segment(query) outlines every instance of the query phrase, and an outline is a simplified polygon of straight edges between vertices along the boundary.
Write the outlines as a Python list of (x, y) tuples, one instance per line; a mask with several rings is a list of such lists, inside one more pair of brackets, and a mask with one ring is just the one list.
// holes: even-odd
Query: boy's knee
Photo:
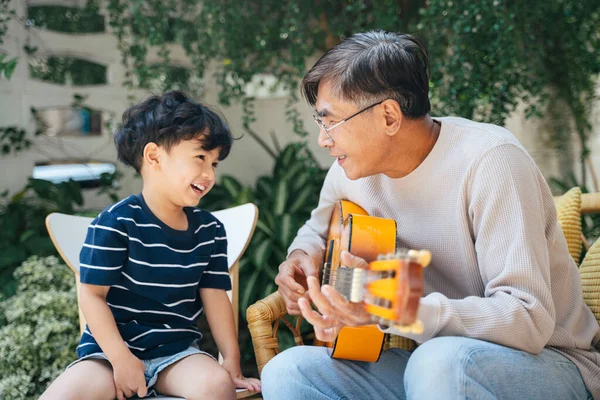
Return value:
[(214, 398), (225, 399), (235, 397), (235, 386), (229, 373), (224, 368), (220, 368), (210, 373), (210, 376), (206, 376), (206, 379), (199, 380), (195, 386), (189, 388), (189, 393), (185, 393), (184, 397), (189, 400), (201, 400), (209, 398)]

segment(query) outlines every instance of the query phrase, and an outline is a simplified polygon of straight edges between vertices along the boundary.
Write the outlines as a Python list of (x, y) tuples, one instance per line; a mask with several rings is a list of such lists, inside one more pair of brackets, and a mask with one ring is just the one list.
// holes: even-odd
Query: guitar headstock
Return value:
[(364, 287), (363, 300), (367, 310), (373, 317), (374, 322), (384, 325), (396, 325), (400, 330), (404, 329), (408, 332), (422, 333), (422, 324), (417, 319), (417, 313), (420, 299), (423, 295), (423, 286), (422, 269), (430, 264), (432, 254), (426, 250), (412, 250), (402, 249), (394, 253), (380, 256), (377, 261), (369, 263), (367, 283)]

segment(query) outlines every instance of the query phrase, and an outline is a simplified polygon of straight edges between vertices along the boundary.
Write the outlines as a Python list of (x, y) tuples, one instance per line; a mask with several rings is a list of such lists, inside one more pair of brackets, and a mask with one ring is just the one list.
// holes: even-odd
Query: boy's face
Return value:
[(215, 181), (215, 170), (219, 162), (219, 148), (208, 151), (203, 149), (201, 139), (195, 139), (181, 141), (167, 152), (164, 147), (159, 147), (161, 163), (159, 171), (161, 186), (165, 189), (164, 193), (175, 205), (193, 207), (197, 205), (202, 197), (211, 190)]

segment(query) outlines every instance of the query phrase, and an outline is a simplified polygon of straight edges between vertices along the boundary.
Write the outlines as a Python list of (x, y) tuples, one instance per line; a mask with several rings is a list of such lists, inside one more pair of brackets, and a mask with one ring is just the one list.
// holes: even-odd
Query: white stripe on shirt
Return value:
[(216, 224), (216, 221), (214, 221), (208, 224), (202, 225), (201, 225), (198, 227), (196, 231), (194, 231), (194, 234), (198, 233), (200, 230), (200, 229), (208, 227), (214, 224)]
[(96, 224), (97, 225), (89, 225), (89, 228), (95, 228), (93, 229), (99, 228), (97, 229), (102, 229), (115, 232), (125, 237), (127, 237), (129, 236), (125, 233), (118, 230), (114, 228)]
[(150, 333), (155, 332), (190, 332), (198, 334), (199, 336), (203, 336), (200, 332), (190, 329), (151, 329), (139, 335), (128, 340), (132, 342)]
[[(140, 239), (128, 236), (127, 234), (113, 228), (100, 225), (90, 225), (91, 228), (98, 228), (116, 232), (126, 237), (131, 241), (137, 242), (141, 244), (145, 247), (164, 247), (175, 252), (182, 253), (189, 253), (194, 251), (198, 248), (205, 245), (214, 243), (214, 240), (211, 240), (200, 243), (192, 249), (186, 250), (175, 249), (167, 245), (160, 243), (143, 243)], [(218, 240), (222, 240), (226, 238), (224, 237), (222, 238), (214, 238)]]
[(133, 282), (139, 285), (147, 286), (160, 287), (171, 287), (175, 288), (190, 287), (198, 285), (198, 283), (196, 282), (185, 284), (163, 284), (144, 282), (138, 281), (133, 278), (125, 273), (126, 272), (122, 272), (122, 276), (123, 275), (128, 279)]
[(130, 237), (130, 241), (133, 241), (138, 242), (144, 246), (145, 247), (164, 247), (175, 252), (182, 253), (190, 253), (194, 251), (198, 248), (205, 245), (214, 243), (214, 240), (210, 240), (205, 242), (199, 243), (198, 245), (191, 249), (187, 250), (183, 250), (175, 249), (167, 245), (160, 243), (149, 244), (145, 243), (140, 240), (139, 239)]
[(136, 313), (148, 313), (152, 314), (171, 315), (179, 317), (188, 320), (192, 321), (193, 320), (202, 313), (203, 309), (202, 307), (196, 314), (189, 318), (177, 313), (161, 311), (147, 310), (142, 310), (134, 309), (129, 307), (114, 305), (110, 303), (106, 303), (111, 307), (128, 311)]
[(220, 275), (229, 275), (229, 273), (228, 272), (212, 271), (204, 271), (203, 274)]
[(109, 213), (112, 212), (113, 209), (123, 202), (129, 199), (127, 198), (124, 199), (114, 204), (108, 211)]
[(90, 269), (105, 270), (117, 270), (121, 268), (122, 268), (122, 266), (110, 267), (94, 266), (86, 264), (80, 264), (80, 267), (82, 267)]
[(137, 226), (140, 227), (155, 227), (160, 229), (162, 228), (158, 225), (150, 223), (145, 224), (141, 223), (137, 223), (134, 219), (130, 218), (122, 217), (117, 217), (117, 220), (131, 221), (132, 222)]
[(128, 249), (126, 248), (118, 248), (99, 246), (93, 245), (84, 243), (83, 246), (84, 247), (101, 250), (118, 251), (125, 251)]
[(208, 262), (204, 262), (191, 264), (187, 265), (173, 264), (154, 264), (134, 259), (130, 257), (129, 256), (129, 261), (130, 261), (136, 264), (145, 265), (151, 267), (155, 267), (176, 268), (189, 268), (208, 265)]

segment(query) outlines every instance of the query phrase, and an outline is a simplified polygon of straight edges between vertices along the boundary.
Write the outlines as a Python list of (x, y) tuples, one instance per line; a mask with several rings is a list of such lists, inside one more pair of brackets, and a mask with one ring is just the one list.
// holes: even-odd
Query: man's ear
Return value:
[(384, 132), (389, 136), (394, 136), (400, 129), (402, 125), (403, 119), (403, 114), (397, 101), (389, 99), (382, 102), (383, 112), (385, 123)]
[(157, 144), (153, 142), (149, 142), (144, 148), (143, 153), (143, 161), (145, 165), (147, 165), (149, 169), (154, 169), (160, 166), (160, 149)]

